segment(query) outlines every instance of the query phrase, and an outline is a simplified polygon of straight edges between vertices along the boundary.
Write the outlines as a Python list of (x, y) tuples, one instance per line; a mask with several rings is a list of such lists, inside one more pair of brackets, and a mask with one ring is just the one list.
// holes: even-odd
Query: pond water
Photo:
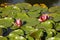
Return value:
[(2, 3), (6, 2), (14, 4), (17, 3), (25, 2), (33, 4), (38, 3), (43, 3), (50, 7), (51, 6), (60, 6), (60, 0), (0, 0), (0, 3)]

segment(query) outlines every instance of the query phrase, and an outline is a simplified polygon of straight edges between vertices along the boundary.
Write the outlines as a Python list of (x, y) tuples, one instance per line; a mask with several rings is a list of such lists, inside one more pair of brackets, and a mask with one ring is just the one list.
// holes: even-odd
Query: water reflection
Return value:
[(52, 5), (54, 6), (60, 6), (60, 0), (58, 1), (57, 2)]
[(25, 2), (25, 0), (11, 0), (13, 1), (8, 1), (14, 4), (17, 3)]
[(0, 3), (8, 2), (9, 3), (16, 3), (21, 2), (25, 2), (25, 0), (0, 0)]

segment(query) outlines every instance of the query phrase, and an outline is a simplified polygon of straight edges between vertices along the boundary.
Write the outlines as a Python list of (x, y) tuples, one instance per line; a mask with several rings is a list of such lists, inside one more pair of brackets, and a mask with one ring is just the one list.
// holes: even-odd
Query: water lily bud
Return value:
[(22, 25), (22, 21), (20, 19), (16, 19), (16, 24), (17, 26), (21, 26)]
[(50, 17), (46, 14), (42, 14), (44, 15), (40, 16), (38, 20), (41, 22), (45, 21)]

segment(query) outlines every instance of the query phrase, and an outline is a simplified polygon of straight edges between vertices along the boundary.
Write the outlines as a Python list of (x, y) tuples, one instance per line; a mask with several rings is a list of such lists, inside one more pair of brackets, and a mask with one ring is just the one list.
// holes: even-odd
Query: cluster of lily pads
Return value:
[[(0, 40), (60, 40), (60, 6), (53, 7), (49, 8), (47, 7), (43, 7), (40, 5), (32, 5), (28, 3), (19, 3), (12, 5), (8, 5), (4, 7), (0, 7)], [(41, 15), (45, 14), (44, 15), (44, 16)], [(46, 15), (47, 13), (47, 17)]]

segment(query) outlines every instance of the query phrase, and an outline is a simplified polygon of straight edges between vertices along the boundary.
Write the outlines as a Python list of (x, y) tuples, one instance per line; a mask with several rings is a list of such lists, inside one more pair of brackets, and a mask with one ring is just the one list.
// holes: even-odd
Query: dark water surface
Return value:
[(25, 2), (33, 4), (38, 3), (43, 3), (50, 7), (51, 6), (60, 6), (60, 0), (0, 0), (0, 3), (2, 3), (6, 2), (14, 4), (17, 3)]

